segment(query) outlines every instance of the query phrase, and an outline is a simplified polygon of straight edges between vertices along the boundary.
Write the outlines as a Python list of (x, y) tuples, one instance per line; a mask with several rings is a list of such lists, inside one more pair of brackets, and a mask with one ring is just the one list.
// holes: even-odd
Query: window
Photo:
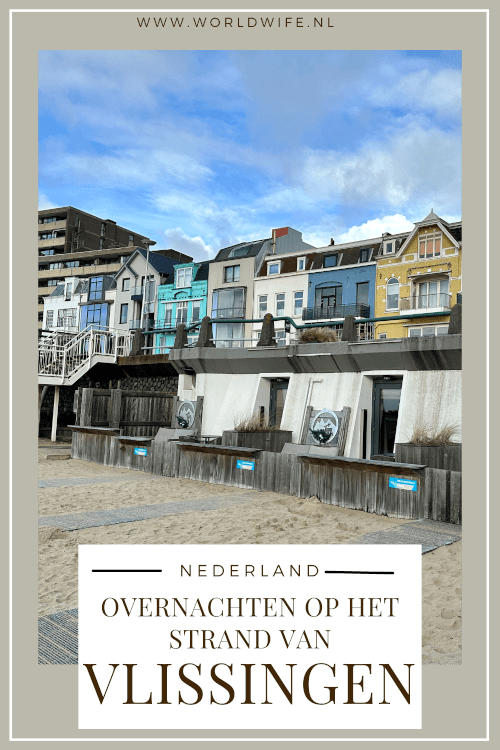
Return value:
[(294, 293), (294, 315), (302, 315), (303, 305), (303, 293), (304, 292), (300, 291)]
[(362, 263), (368, 262), (370, 253), (370, 249), (363, 249), (360, 251), (360, 255), (359, 262)]
[(186, 299), (185, 301), (181, 301), (177, 302), (176, 315), (176, 326), (182, 323), (186, 323), (187, 321), (188, 303)]
[(397, 278), (393, 277), (387, 281), (387, 289), (386, 310), (399, 310), (399, 282)]
[(315, 317), (342, 317), (342, 312), (341, 308), (342, 302), (342, 285), (334, 285), (336, 286), (322, 287), (316, 287), (315, 296), (315, 308), (320, 309), (314, 313)]
[(47, 286), (57, 286), (59, 282), (55, 279), (49, 279), (47, 282)]
[(108, 316), (109, 306), (105, 303), (98, 304), (82, 305), (81, 312), (80, 329), (83, 330), (89, 325), (93, 325), (106, 327), (108, 324)]
[(165, 304), (164, 313), (164, 322), (165, 326), (167, 326), (171, 325), (172, 321), (173, 303), (170, 302)]
[(387, 339), (387, 333), (381, 333), (378, 335), (378, 339)]
[(50, 263), (49, 266), (49, 270), (53, 270), (60, 269), (63, 267), (63, 263), (61, 262), (57, 263)]
[(76, 327), (76, 307), (71, 309), (63, 309), (58, 311), (57, 327), (69, 328), (70, 327)]
[(134, 236), (133, 234), (129, 234), (129, 245), (132, 245), (134, 242)]
[(91, 300), (97, 300), (102, 298), (103, 294), (103, 277), (94, 277), (90, 279), (88, 299)]
[(297, 259), (297, 271), (301, 271), (305, 270), (306, 259), (305, 257), (301, 257)]
[(259, 317), (264, 317), (267, 313), (267, 295), (262, 295), (264, 296), (259, 296)]
[(40, 233), (38, 239), (40, 240), (44, 240), (51, 239), (56, 235), (52, 233), (54, 232), (50, 232), (46, 233)]
[(212, 300), (212, 317), (217, 318), (245, 318), (245, 288), (226, 288), (228, 289), (214, 290)]
[(65, 301), (71, 301), (73, 285), (72, 282), (71, 282), (66, 285), (65, 294)]
[(229, 266), (224, 268), (224, 280), (227, 284), (227, 282), (235, 282), (239, 281), (240, 277), (240, 268), (239, 264), (234, 266)]
[(40, 251), (39, 255), (43, 257), (43, 256), (47, 256), (54, 255), (54, 251), (55, 252), (53, 248), (49, 249)]
[(201, 302), (198, 299), (197, 301), (193, 301), (192, 306), (192, 318), (193, 322), (199, 321), (200, 319)]
[(126, 324), (128, 320), (128, 303), (123, 303), (125, 304), (121, 304), (120, 311), (120, 324)]
[(417, 284), (417, 292), (416, 307), (421, 308), (449, 307), (450, 296), (449, 293), (449, 278), (444, 279), (431, 280)]
[(277, 263), (268, 263), (268, 275), (272, 275), (279, 274), (280, 272), (280, 262), (275, 262)]
[(236, 248), (234, 249), (230, 252), (228, 257), (234, 258), (239, 257), (243, 257), (247, 255), (249, 250), (249, 247), (245, 247), (243, 248)]
[(103, 242), (104, 242), (103, 238), (100, 238), (99, 243), (99, 249), (102, 250), (103, 248)]
[(277, 317), (286, 315), (285, 314), (285, 294), (277, 294), (276, 297), (276, 315)]
[(275, 334), (276, 342), (278, 346), (285, 346), (286, 344), (286, 334), (285, 330), (280, 330), (275, 332)]
[(338, 265), (338, 253), (333, 254), (325, 256), (324, 261), (324, 266), (325, 268), (330, 267), (334, 267)]
[(49, 328), (53, 326), (53, 320), (54, 314), (53, 310), (49, 310), (46, 314), (46, 327)]
[(186, 267), (177, 269), (176, 274), (176, 288), (183, 288), (191, 286), (192, 276), (192, 267)]
[(440, 335), (446, 335), (448, 332), (448, 325), (438, 325), (436, 326), (431, 326), (413, 327), (408, 329), (408, 333), (409, 337), (431, 336)]
[(65, 268), (79, 267), (80, 263), (80, 261), (76, 260), (78, 261), (74, 261), (66, 262), (65, 266), (67, 267)]
[(432, 233), (419, 236), (419, 258), (422, 259), (435, 257), (439, 257), (441, 253), (442, 236), (441, 233)]
[(120, 256), (119, 262), (123, 264), (124, 263), (128, 260), (130, 256), (126, 255), (128, 256)]
[(388, 240), (384, 242), (383, 247), (383, 253), (384, 255), (393, 253), (396, 249), (396, 244), (394, 240)]
[(356, 304), (359, 305), (363, 304), (364, 305), (368, 305), (369, 287), (369, 282), (361, 282), (356, 284)]
[(130, 278), (124, 278), (122, 281), (122, 291), (129, 291), (130, 289)]

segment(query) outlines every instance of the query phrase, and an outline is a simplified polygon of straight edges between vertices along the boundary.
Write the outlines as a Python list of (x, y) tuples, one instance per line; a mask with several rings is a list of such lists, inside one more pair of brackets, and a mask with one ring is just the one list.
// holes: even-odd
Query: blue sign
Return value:
[(147, 448), (143, 447), (135, 447), (134, 452), (135, 455), (146, 456), (147, 456)]
[(251, 470), (255, 470), (255, 462), (253, 461), (237, 460), (237, 468), (242, 469)]
[(393, 477), (389, 477), (389, 487), (398, 489), (402, 489), (412, 491), (417, 491), (418, 486), (417, 484), (417, 480), (412, 480)]

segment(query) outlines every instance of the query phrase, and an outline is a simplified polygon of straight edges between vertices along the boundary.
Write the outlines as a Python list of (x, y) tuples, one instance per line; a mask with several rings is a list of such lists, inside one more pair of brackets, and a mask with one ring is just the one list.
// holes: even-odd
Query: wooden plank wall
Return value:
[(462, 445), (458, 444), (447, 446), (422, 446), (407, 444), (395, 444), (395, 457), (397, 462), (404, 463), (421, 464), (432, 468), (462, 472)]
[(109, 390), (101, 389), (82, 389), (81, 400), (82, 405), (80, 422), (81, 426), (120, 427), (125, 434), (136, 436), (155, 436), (160, 426), (169, 427), (172, 420), (173, 402), (175, 394), (166, 392), (144, 391), (129, 391), (118, 389)]
[[(315, 496), (324, 503), (391, 517), (411, 519), (423, 517), (451, 523), (461, 524), (461, 473), (438, 469), (402, 467), (398, 470), (397, 464), (377, 467), (367, 462), (338, 459), (335, 465), (326, 460), (265, 451), (256, 451), (254, 471), (235, 468), (238, 456), (226, 454), (215, 446), (212, 452), (209, 446), (183, 446), (173, 442), (137, 443), (147, 448), (147, 456), (134, 455), (134, 444), (124, 444), (121, 437), (80, 432), (73, 430), (72, 457), (109, 465), (159, 475), (185, 478), (212, 483), (291, 495), (302, 498)], [(389, 476), (417, 479), (418, 491), (399, 490), (389, 487)], [(250, 457), (242, 451), (241, 458), (246, 460)]]

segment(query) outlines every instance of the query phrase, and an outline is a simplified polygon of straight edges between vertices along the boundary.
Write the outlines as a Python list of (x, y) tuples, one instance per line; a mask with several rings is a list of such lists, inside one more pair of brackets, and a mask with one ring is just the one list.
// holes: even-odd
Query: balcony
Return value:
[(232, 307), (230, 308), (221, 308), (212, 311), (212, 319), (232, 319), (245, 318), (245, 307)]
[(445, 293), (432, 293), (428, 294), (414, 295), (410, 297), (400, 299), (400, 303), (399, 307), (400, 311), (406, 310), (409, 311), (414, 311), (423, 310), (428, 311), (451, 310), (451, 294)]
[(38, 232), (58, 230), (61, 229), (65, 229), (67, 224), (67, 218), (66, 217), (62, 218), (58, 218), (56, 221), (44, 222), (39, 220), (38, 225)]
[(154, 324), (153, 329), (158, 330), (175, 330), (177, 326), (181, 323), (187, 325), (191, 325), (196, 324), (201, 322), (200, 318), (174, 318), (160, 321), (155, 321)]
[(42, 240), (38, 240), (38, 248), (63, 247), (66, 240), (66, 236), (61, 236)]
[(140, 320), (130, 320), (129, 323), (129, 330), (134, 330), (142, 327), (142, 320), (138, 319)]
[(349, 315), (359, 318), (368, 318), (370, 314), (370, 307), (366, 304), (359, 303), (357, 304), (350, 304), (325, 307), (318, 307), (304, 308), (302, 312), (302, 320), (323, 320), (343, 319)]
[(136, 301), (142, 300), (144, 292), (144, 286), (142, 285), (140, 286), (135, 286), (131, 288), (131, 299), (134, 300), (138, 300)]

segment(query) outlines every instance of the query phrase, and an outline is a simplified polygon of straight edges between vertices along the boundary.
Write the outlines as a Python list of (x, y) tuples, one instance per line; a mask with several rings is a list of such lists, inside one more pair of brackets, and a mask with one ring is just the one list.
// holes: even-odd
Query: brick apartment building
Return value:
[(63, 282), (65, 277), (71, 277), (115, 274), (120, 268), (123, 262), (135, 251), (136, 247), (144, 247), (143, 241), (149, 238), (118, 225), (113, 220), (100, 218), (73, 207), (68, 206), (43, 210), (38, 212), (38, 328), (42, 329), (43, 311), (43, 298), (52, 292), (57, 285)]

